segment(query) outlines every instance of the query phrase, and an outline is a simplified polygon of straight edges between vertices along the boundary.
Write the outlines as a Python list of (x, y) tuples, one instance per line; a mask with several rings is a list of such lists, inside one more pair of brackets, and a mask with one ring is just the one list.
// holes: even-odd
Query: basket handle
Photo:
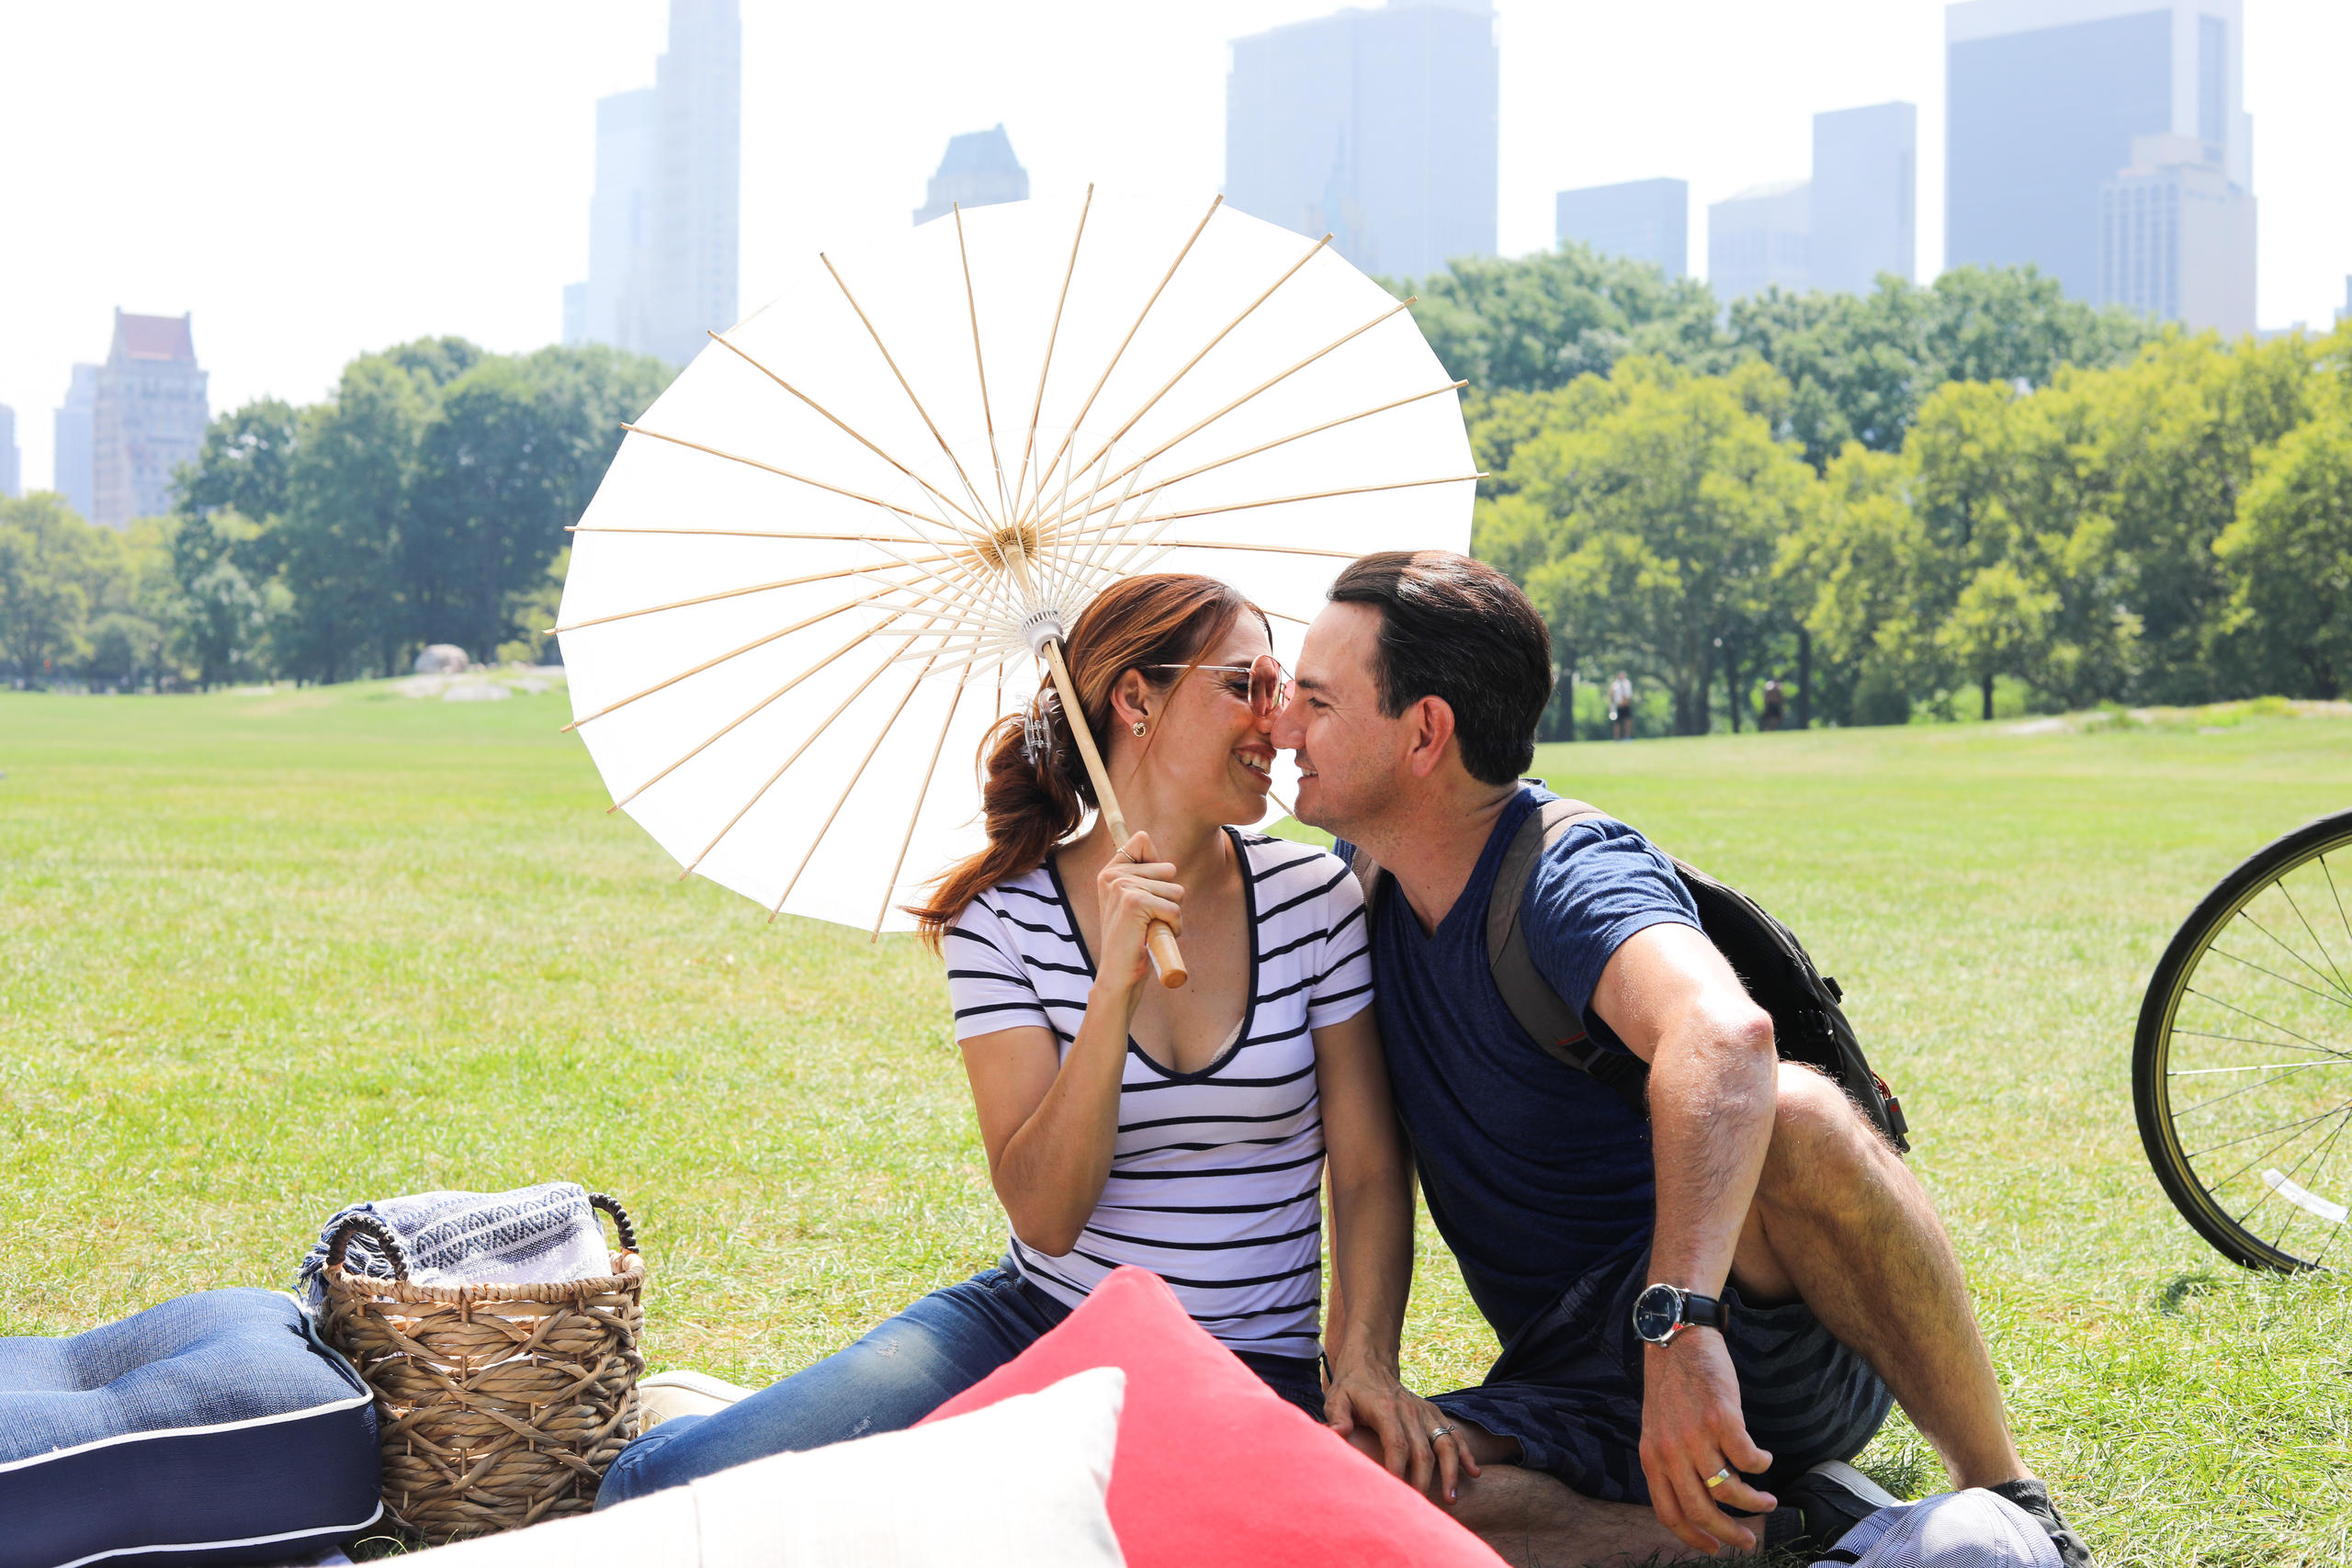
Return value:
[(618, 1201), (604, 1193), (593, 1192), (588, 1195), (588, 1201), (594, 1209), (603, 1210), (614, 1219), (622, 1250), (631, 1252), (639, 1251), (638, 1241), (631, 1220)]
[(382, 1249), (393, 1270), (395, 1282), (407, 1282), (410, 1271), (405, 1251), (396, 1234), (386, 1224), (372, 1215), (355, 1213), (346, 1216), (337, 1226), (329, 1242), (326, 1261), (328, 1267), (341, 1269), (344, 1265), (346, 1249), (353, 1235), (364, 1233)]

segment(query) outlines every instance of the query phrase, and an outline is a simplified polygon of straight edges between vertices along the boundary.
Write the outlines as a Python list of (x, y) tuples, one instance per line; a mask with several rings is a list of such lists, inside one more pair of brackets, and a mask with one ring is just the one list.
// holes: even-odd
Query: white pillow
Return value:
[(1104, 1508), (1126, 1375), (1117, 1368), (1100, 1368), (931, 1426), (761, 1460), (599, 1512), (442, 1548), (402, 1560), (436, 1568), (1124, 1568), (1124, 1556)]

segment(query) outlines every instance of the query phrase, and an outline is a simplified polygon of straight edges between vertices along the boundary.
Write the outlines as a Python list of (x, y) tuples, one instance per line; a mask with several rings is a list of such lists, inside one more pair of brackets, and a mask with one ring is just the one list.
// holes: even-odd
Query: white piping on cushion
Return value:
[(115, 1445), (201, 1436), (247, 1429), (327, 1415), (371, 1404), (375, 1396), (347, 1360), (320, 1338), (307, 1313), (299, 1314), (303, 1333), (311, 1344), (334, 1360), (338, 1367), (365, 1391), (350, 1398), (277, 1415), (211, 1425), (123, 1433), (0, 1464), (1, 1475)]
[(310, 1537), (331, 1537), (362, 1529), (375, 1523), (384, 1512), (381, 1501), (368, 1517), (354, 1524), (320, 1526), (277, 1534), (230, 1540), (128, 1546), (94, 1553), (60, 1564), (56, 1568), (76, 1568), (108, 1558), (134, 1554), (218, 1551), (282, 1542)]

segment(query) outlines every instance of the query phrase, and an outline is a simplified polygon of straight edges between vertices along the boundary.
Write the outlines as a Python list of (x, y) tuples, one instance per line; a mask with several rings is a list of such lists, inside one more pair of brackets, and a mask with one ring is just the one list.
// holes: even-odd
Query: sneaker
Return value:
[(1779, 1490), (1780, 1507), (1772, 1517), (1777, 1523), (1785, 1513), (1796, 1516), (1789, 1524), (1770, 1530), (1769, 1546), (1826, 1552), (1856, 1526), (1883, 1508), (1898, 1506), (1903, 1502), (1849, 1463), (1830, 1460), (1812, 1466), (1800, 1478)]
[(2061, 1517), (2044, 1482), (2034, 1478), (2023, 1478), (1989, 1486), (1984, 1489), (2004, 1499), (2034, 1520), (2047, 1534), (2066, 1568), (2090, 1568), (2092, 1560), (2086, 1542)]
[(643, 1378), (638, 1384), (640, 1433), (678, 1416), (707, 1416), (724, 1409), (748, 1396), (753, 1391), (692, 1371), (671, 1371)]

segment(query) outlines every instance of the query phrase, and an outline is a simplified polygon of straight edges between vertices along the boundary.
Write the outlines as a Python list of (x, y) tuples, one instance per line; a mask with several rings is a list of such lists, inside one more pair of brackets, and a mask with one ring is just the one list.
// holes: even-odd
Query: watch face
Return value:
[(1655, 1284), (1648, 1287), (1638, 1296), (1634, 1307), (1634, 1324), (1637, 1333), (1644, 1340), (1662, 1344), (1668, 1341), (1681, 1319), (1681, 1294), (1671, 1285)]

